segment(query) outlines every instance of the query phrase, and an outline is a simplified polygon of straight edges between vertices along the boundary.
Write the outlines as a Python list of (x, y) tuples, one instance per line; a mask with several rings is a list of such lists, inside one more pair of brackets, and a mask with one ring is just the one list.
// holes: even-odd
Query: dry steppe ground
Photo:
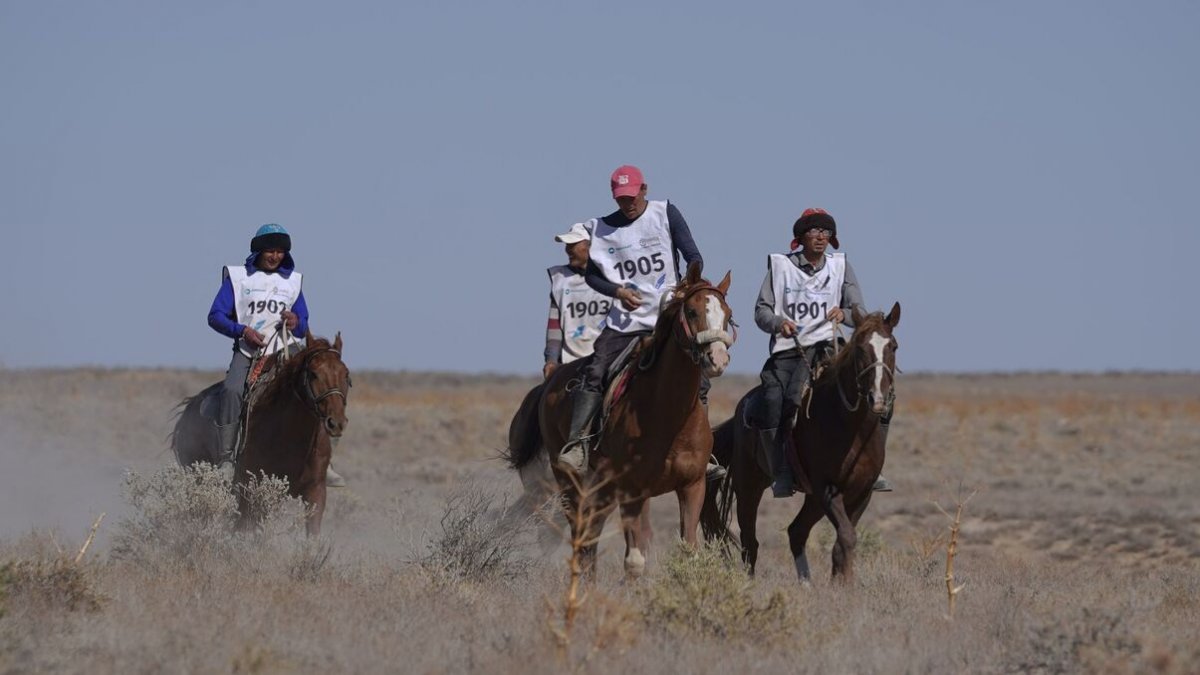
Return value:
[[(810, 544), (816, 581), (808, 590), (797, 587), (783, 529), (800, 502), (766, 499), (762, 509), (760, 574), (753, 581), (715, 552), (685, 553), (675, 547), (675, 498), (659, 497), (652, 505), (657, 536), (646, 579), (623, 584), (619, 538), (602, 541), (599, 572), (571, 630), (564, 631), (561, 614), (567, 579), (566, 548), (501, 509), (521, 491), (518, 480), (496, 457), (504, 445), (509, 418), (534, 380), (501, 376), (358, 372), (350, 399), (351, 425), (334, 461), (351, 486), (331, 493), (324, 538), (307, 543), (295, 526), (297, 508), (284, 504), (260, 534), (232, 538), (224, 533), (227, 506), (207, 475), (163, 472), (172, 460), (165, 443), (175, 402), (218, 378), (214, 371), (75, 369), (0, 373), (0, 672), (156, 673), (161, 672), (803, 672), (1200, 672), (1200, 375), (1176, 374), (901, 376), (886, 469), (899, 491), (877, 496), (860, 525), (859, 576), (849, 588), (830, 584), (827, 525)], [(954, 617), (948, 617), (944, 575), (946, 517), (937, 509), (978, 488), (963, 517), (955, 572), (962, 589)], [(715, 382), (710, 418), (721, 422), (756, 378), (730, 375)], [(89, 527), (101, 511), (107, 512), (94, 546), (74, 562)]]

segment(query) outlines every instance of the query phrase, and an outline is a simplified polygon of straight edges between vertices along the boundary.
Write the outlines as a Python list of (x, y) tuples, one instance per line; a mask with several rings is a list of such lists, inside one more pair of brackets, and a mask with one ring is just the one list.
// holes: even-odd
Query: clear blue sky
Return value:
[(733, 269), (732, 306), (744, 329), (732, 356), (735, 371), (757, 371), (765, 355), (766, 337), (752, 325), (752, 307), (769, 252), (786, 249), (791, 221), (807, 206), (823, 206), (838, 218), (841, 242), (874, 309), (902, 302), (900, 364), (907, 370), (1200, 369), (1196, 264), (1200, 154), (1200, 4), (1192, 2), (676, 3), (527, 2), (433, 3), (203, 2), (65, 2), (0, 0), (0, 362), (9, 367), (84, 364), (225, 367), (229, 344), (204, 323), (223, 265), (241, 260), (257, 225), (278, 221), (291, 231), (317, 333), (344, 332), (351, 367), (535, 372), (539, 369), (549, 285), (543, 269), (565, 258), (551, 237), (574, 222), (611, 211), (607, 175), (621, 162), (641, 165), (654, 198), (671, 198), (688, 218), (713, 278)]

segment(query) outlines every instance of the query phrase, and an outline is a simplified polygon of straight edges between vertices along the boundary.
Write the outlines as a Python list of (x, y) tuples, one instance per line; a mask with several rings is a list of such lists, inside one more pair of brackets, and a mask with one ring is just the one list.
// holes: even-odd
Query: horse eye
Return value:
[(694, 309), (688, 308), (685, 311), (685, 315), (690, 319), (694, 319), (697, 315)]

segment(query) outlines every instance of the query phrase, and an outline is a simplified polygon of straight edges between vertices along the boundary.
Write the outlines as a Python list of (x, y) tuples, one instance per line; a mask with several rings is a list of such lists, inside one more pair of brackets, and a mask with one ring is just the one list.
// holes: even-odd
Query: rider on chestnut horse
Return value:
[[(301, 287), (302, 275), (296, 269), (291, 253), (291, 239), (287, 231), (279, 224), (265, 224), (257, 230), (250, 243), (251, 253), (242, 264), (225, 266), (222, 270), (222, 282), (209, 311), (208, 323), (215, 331), (234, 340), (233, 353), (222, 387), (216, 422), (220, 450), (219, 467), (226, 479), (232, 479), (235, 453), (247, 380), (254, 357), (264, 358), (284, 348), (284, 340), (269, 338), (281, 320), (293, 337), (302, 338), (308, 329), (308, 310)], [(345, 486), (344, 479), (330, 468), (326, 477), (327, 486)]]
[(547, 271), (550, 281), (550, 303), (544, 357), (543, 375), (546, 380), (558, 366), (592, 355), (594, 343), (600, 333), (607, 315), (613, 303), (611, 299), (593, 290), (584, 280), (590, 254), (590, 233), (584, 223), (576, 223), (565, 233), (557, 235), (553, 238), (564, 245), (568, 261), (566, 265), (551, 266)]
[[(606, 371), (630, 343), (652, 333), (658, 318), (661, 298), (677, 285), (681, 276), (678, 258), (683, 257), (684, 267), (703, 261), (689, 228), (678, 208), (666, 200), (647, 200), (648, 187), (640, 170), (636, 166), (624, 165), (614, 171), (610, 179), (611, 195), (619, 208), (613, 213), (587, 223), (592, 242), (586, 277), (587, 284), (604, 295), (621, 301), (612, 303), (604, 328), (595, 342), (592, 358), (582, 369), (582, 384), (573, 394), (568, 440), (558, 461), (582, 473), (587, 467), (587, 429), (602, 405)], [(701, 390), (701, 400), (706, 406), (708, 381), (705, 377)]]
[[(755, 306), (755, 323), (770, 336), (770, 355), (761, 371), (762, 393), (751, 415), (758, 430), (772, 474), (772, 493), (775, 498), (789, 497), (800, 488), (786, 455), (786, 441), (790, 431), (789, 424), (810, 375), (810, 365), (836, 338), (833, 321), (847, 323), (855, 306), (863, 310), (863, 296), (852, 268), (842, 253), (827, 253), (828, 245), (839, 248), (836, 221), (821, 208), (810, 208), (794, 223), (791, 253), (768, 255), (768, 271)], [(874, 489), (878, 491), (891, 491), (891, 485), (881, 475)]]

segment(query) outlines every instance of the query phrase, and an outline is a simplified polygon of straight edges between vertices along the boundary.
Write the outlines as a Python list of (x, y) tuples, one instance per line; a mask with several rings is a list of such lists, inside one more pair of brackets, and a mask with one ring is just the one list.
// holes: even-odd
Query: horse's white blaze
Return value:
[(882, 378), (884, 370), (883, 361), (884, 351), (888, 343), (888, 338), (877, 332), (870, 336), (869, 343), (873, 351), (873, 357), (875, 374), (874, 381), (874, 398), (877, 407), (883, 405)]
[(711, 294), (706, 298), (706, 319), (707, 323), (706, 328), (710, 330), (723, 330), (725, 325), (726, 317), (720, 301), (715, 295)]

